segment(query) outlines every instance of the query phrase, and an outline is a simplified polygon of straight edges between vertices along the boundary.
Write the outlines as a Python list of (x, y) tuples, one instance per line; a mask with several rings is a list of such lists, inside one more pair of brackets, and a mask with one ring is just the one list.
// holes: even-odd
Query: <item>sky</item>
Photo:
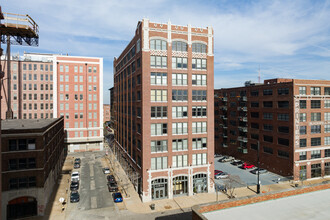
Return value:
[(30, 15), (39, 25), (39, 47), (12, 46), (12, 53), (34, 52), (43, 53), (68, 54), (74, 56), (104, 57), (104, 103), (109, 104), (110, 95), (108, 89), (113, 86), (113, 59), (119, 55), (133, 37), (138, 21), (147, 18), (154, 22), (166, 23), (170, 20), (172, 24), (181, 25), (186, 25), (190, 24), (194, 27), (205, 27), (212, 26), (214, 30), (214, 71), (215, 77), (214, 88), (223, 88), (243, 86), (245, 81), (258, 82), (258, 76), (260, 71), (261, 80), (275, 78), (318, 79), (330, 80), (330, 0), (292, 0), (288, 1), (254, 0), (143, 0), (36, 0), (1, 0), (2, 12), (7, 12)]

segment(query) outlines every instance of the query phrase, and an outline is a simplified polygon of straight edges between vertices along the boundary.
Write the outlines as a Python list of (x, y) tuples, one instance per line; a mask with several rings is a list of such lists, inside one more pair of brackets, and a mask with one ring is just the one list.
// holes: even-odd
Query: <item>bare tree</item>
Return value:
[(233, 198), (235, 198), (234, 194), (235, 188), (234, 183), (235, 181), (230, 177), (229, 177), (225, 184), (225, 189), (227, 194), (230, 199)]

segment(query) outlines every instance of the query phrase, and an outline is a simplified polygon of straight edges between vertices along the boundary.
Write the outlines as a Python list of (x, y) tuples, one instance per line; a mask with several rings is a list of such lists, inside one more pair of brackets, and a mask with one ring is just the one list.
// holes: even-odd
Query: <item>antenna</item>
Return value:
[(259, 84), (261, 80), (260, 69), (260, 65), (259, 63), (258, 76), (258, 82)]

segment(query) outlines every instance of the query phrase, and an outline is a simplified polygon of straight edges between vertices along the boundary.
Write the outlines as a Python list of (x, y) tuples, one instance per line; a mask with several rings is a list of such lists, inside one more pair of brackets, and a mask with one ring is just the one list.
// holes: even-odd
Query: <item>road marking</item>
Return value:
[(91, 180), (90, 184), (90, 188), (91, 190), (95, 190), (95, 181), (93, 180)]
[(93, 177), (94, 175), (94, 173), (93, 164), (88, 165), (90, 166), (90, 177)]
[(97, 198), (95, 197), (91, 197), (91, 209), (96, 209), (97, 207)]

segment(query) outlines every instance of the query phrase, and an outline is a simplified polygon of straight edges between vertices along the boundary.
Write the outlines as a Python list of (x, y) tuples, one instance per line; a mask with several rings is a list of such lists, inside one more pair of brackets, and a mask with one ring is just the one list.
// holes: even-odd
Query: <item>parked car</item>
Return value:
[(72, 181), (74, 182), (71, 182), (70, 186), (70, 190), (73, 191), (77, 191), (79, 188), (79, 182)]
[(79, 162), (75, 162), (74, 165), (75, 170), (76, 169), (80, 168), (80, 163)]
[(104, 167), (106, 168), (103, 168), (103, 173), (106, 174), (110, 174), (110, 169), (108, 167)]
[(77, 171), (73, 172), (72, 171), (71, 177), (71, 181), (75, 182), (80, 180), (79, 176), (79, 172)]
[(108, 182), (116, 182), (115, 177), (112, 175), (107, 175), (107, 177), (106, 177)]
[(235, 166), (243, 165), (243, 161), (239, 160), (234, 160), (231, 164)]
[(255, 168), (255, 166), (251, 164), (249, 164), (245, 162), (244, 164), (243, 162), (242, 169), (248, 169)]
[(118, 186), (116, 182), (108, 182), (108, 184), (107, 184), (109, 192), (117, 192), (118, 190)]
[(81, 163), (81, 159), (79, 158), (75, 158), (75, 164), (76, 162)]
[(115, 193), (113, 193), (113, 198), (115, 203), (123, 202), (123, 198), (121, 193), (119, 192)]
[(79, 202), (80, 198), (80, 196), (78, 192), (79, 191), (72, 191), (70, 195), (70, 202), (72, 203)]
[(215, 176), (216, 179), (222, 179), (230, 177), (229, 176), (229, 174), (225, 172), (221, 172), (223, 173), (220, 173), (216, 175)]
[(214, 175), (216, 175), (223, 172), (224, 171), (218, 170), (214, 170)]
[(230, 156), (224, 156), (224, 157), (218, 160), (218, 162), (224, 163), (225, 162), (232, 162), (234, 159), (234, 157)]
[[(260, 168), (259, 169), (259, 174), (263, 174), (268, 172), (266, 169)], [(258, 168), (255, 169), (250, 171), (252, 174), (257, 174), (258, 172)]]
[(214, 158), (222, 157), (222, 155), (220, 154), (216, 154), (215, 153)]

